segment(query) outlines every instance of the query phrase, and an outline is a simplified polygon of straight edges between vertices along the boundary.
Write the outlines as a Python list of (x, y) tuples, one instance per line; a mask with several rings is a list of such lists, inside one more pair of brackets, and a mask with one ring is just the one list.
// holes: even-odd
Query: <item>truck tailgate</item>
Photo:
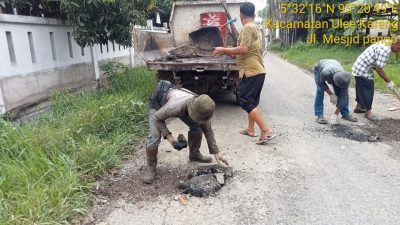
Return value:
[(236, 59), (229, 57), (218, 57), (209, 56), (205, 57), (180, 58), (173, 60), (158, 60), (152, 61), (147, 63), (148, 68), (151, 70), (158, 70), (187, 71), (200, 71), (198, 72), (207, 71), (233, 71), (237, 69)]

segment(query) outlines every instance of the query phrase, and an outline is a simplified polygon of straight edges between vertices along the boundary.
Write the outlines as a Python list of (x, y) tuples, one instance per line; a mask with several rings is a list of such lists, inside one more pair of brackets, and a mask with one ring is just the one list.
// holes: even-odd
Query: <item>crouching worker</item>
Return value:
[[(331, 59), (323, 59), (318, 62), (315, 66), (313, 71), (316, 84), (317, 88), (314, 106), (315, 114), (318, 117), (316, 122), (322, 124), (326, 124), (329, 122), (323, 117), (324, 105), (323, 103), (324, 99), (324, 91), (330, 96), (331, 103), (335, 104), (337, 108), (334, 114), (330, 117), (329, 124), (336, 124), (339, 112), (341, 113), (343, 119), (353, 122), (357, 122), (357, 118), (355, 118), (350, 114), (349, 109), (349, 101), (348, 90), (351, 79), (351, 74), (345, 71), (339, 62), (335, 60)], [(334, 90), (334, 94), (329, 88), (328, 83), (331, 84)]]
[(228, 165), (227, 161), (219, 154), (219, 150), (215, 139), (210, 120), (215, 110), (215, 102), (207, 95), (203, 95), (197, 96), (193, 93), (185, 89), (181, 89), (175, 88), (169, 81), (160, 80), (149, 101), (150, 108), (149, 117), (150, 126), (149, 135), (146, 142), (147, 171), (143, 178), (143, 183), (150, 184), (155, 180), (156, 171), (158, 148), (162, 138), (166, 139), (175, 149), (179, 150), (184, 147), (181, 142), (177, 140), (166, 126), (166, 119), (177, 117), (186, 124), (189, 128), (188, 136), (189, 160), (205, 163), (211, 163), (213, 158), (201, 155), (200, 149), (203, 133), (207, 141), (210, 154), (213, 154), (218, 164), (224, 163)]

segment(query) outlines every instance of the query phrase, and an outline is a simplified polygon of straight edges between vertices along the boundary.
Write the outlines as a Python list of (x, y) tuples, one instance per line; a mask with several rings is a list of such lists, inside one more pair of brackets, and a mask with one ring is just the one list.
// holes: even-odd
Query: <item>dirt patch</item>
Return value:
[(368, 124), (364, 126), (341, 124), (336, 125), (327, 127), (319, 131), (332, 133), (334, 136), (348, 139), (361, 142), (374, 142), (381, 141), (387, 143), (400, 142), (400, 120), (392, 119), (383, 119), (376, 122)]
[(365, 129), (372, 134), (376, 136), (380, 137), (381, 140), (387, 142), (399, 142), (400, 140), (400, 120), (392, 119), (382, 119), (375, 123), (370, 127), (366, 127)]
[(339, 125), (329, 126), (331, 127), (331, 131), (334, 135), (334, 136), (348, 139), (361, 142), (375, 142), (380, 140), (379, 136), (374, 135), (370, 132), (366, 130), (365, 130), (361, 127), (355, 127), (344, 124), (337, 124)]
[(99, 179), (102, 181), (97, 188), (94, 188), (93, 193), (92, 203), (94, 207), (79, 224), (94, 225), (103, 219), (110, 211), (114, 209), (118, 200), (123, 199), (125, 202), (134, 204), (142, 201), (151, 202), (158, 197), (167, 195), (172, 196), (182, 193), (177, 187), (180, 181), (186, 179), (189, 172), (193, 170), (193, 165), (189, 164), (184, 167), (174, 168), (167, 168), (163, 165), (157, 167), (157, 174), (154, 183), (150, 185), (145, 185), (142, 181), (141, 177), (146, 172), (146, 166), (139, 160), (135, 159), (137, 156), (133, 156), (123, 167), (109, 173), (109, 175)]
[[(223, 174), (222, 179), (225, 182), (233, 175), (232, 168), (227, 168), (216, 165), (202, 166), (190, 163), (176, 168), (169, 168), (164, 165), (158, 165), (156, 178), (152, 185), (144, 185), (141, 179), (146, 170), (146, 166), (133, 155), (131, 160), (121, 168), (113, 170), (109, 175), (102, 178), (102, 184), (93, 190), (92, 204), (95, 206), (79, 224), (92, 225), (96, 224), (100, 221), (112, 210), (116, 207), (118, 200), (122, 199), (127, 203), (152, 202), (160, 196), (175, 196), (176, 200), (185, 202), (192, 193), (187, 193), (190, 195), (183, 195), (184, 192), (179, 188), (184, 182), (193, 177), (206, 174), (213, 175)], [(205, 186), (209, 185), (206, 180)], [(220, 178), (216, 181), (221, 182)], [(218, 184), (222, 186), (223, 184)]]
[(103, 184), (95, 192), (96, 197), (111, 200), (119, 199), (122, 198), (128, 202), (132, 202), (133, 203), (141, 201), (147, 201), (155, 198), (161, 195), (173, 195), (181, 192), (177, 187), (180, 181), (185, 179), (190, 171), (188, 168), (173, 168), (158, 167), (156, 178), (153, 184), (149, 185), (145, 185), (142, 181), (141, 177), (145, 173), (145, 169), (144, 165), (141, 169), (127, 173), (114, 172), (113, 174), (105, 179)]

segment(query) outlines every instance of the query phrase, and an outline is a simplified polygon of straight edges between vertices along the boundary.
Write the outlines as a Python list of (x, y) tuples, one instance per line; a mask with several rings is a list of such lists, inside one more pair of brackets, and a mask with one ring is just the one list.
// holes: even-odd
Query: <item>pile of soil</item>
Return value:
[[(161, 166), (157, 167), (157, 174), (154, 183), (150, 185), (144, 185), (141, 178), (146, 169), (144, 165), (139, 171), (132, 164), (132, 167), (128, 166), (120, 170), (116, 170), (104, 178), (103, 183), (99, 188), (94, 190), (95, 198), (105, 202), (122, 198), (128, 202), (134, 203), (142, 201), (148, 201), (154, 199), (159, 196), (167, 195), (171, 196), (182, 193), (191, 194), (198, 197), (206, 197), (218, 191), (233, 175), (233, 169), (230, 167), (223, 167), (218, 165), (200, 166), (196, 166), (189, 164), (187, 166), (176, 168), (168, 168)], [(195, 178), (190, 183), (192, 188), (184, 187), (183, 185), (189, 185), (188, 181), (193, 178)], [(213, 182), (211, 179), (217, 179)]]
[(365, 129), (376, 136), (380, 137), (381, 141), (396, 142), (400, 142), (400, 120), (396, 119), (382, 119), (377, 122), (371, 127), (366, 127)]
[(94, 193), (96, 197), (109, 200), (113, 200), (123, 198), (128, 202), (148, 201), (162, 195), (173, 195), (181, 192), (177, 187), (177, 184), (183, 179), (185, 179), (190, 171), (188, 168), (164, 168), (158, 167), (156, 178), (153, 184), (149, 185), (145, 185), (142, 181), (142, 176), (145, 172), (145, 168), (138, 170), (131, 170), (128, 172), (113, 172), (111, 176), (107, 176), (103, 182), (105, 182)]
[(362, 127), (355, 127), (344, 124), (336, 124), (338, 125), (331, 126), (332, 132), (334, 136), (348, 139), (361, 142), (375, 142), (380, 140), (379, 136), (374, 135), (370, 132), (361, 128)]
[(376, 122), (363, 126), (341, 124), (330, 126), (329, 132), (333, 133), (334, 136), (348, 139), (361, 142), (374, 142), (381, 141), (389, 143), (394, 142), (400, 142), (400, 120), (394, 119), (383, 119)]

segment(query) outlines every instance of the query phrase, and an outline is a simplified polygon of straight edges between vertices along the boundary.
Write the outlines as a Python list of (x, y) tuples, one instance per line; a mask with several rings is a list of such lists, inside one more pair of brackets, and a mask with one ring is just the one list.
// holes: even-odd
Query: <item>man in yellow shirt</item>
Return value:
[(262, 57), (263, 53), (262, 42), (262, 33), (254, 22), (255, 14), (255, 5), (249, 2), (245, 2), (240, 7), (240, 18), (243, 25), (243, 29), (240, 32), (238, 39), (237, 47), (232, 48), (216, 47), (214, 51), (214, 56), (226, 55), (237, 56), (237, 63), (241, 80), (239, 86), (239, 101), (241, 106), (248, 114), (248, 128), (240, 132), (240, 133), (254, 137), (256, 136), (254, 129), (254, 122), (258, 125), (261, 131), (260, 139), (255, 143), (260, 144), (265, 144), (275, 137), (272, 133), (272, 129), (266, 124), (258, 107), (261, 93), (265, 78), (265, 70)]

